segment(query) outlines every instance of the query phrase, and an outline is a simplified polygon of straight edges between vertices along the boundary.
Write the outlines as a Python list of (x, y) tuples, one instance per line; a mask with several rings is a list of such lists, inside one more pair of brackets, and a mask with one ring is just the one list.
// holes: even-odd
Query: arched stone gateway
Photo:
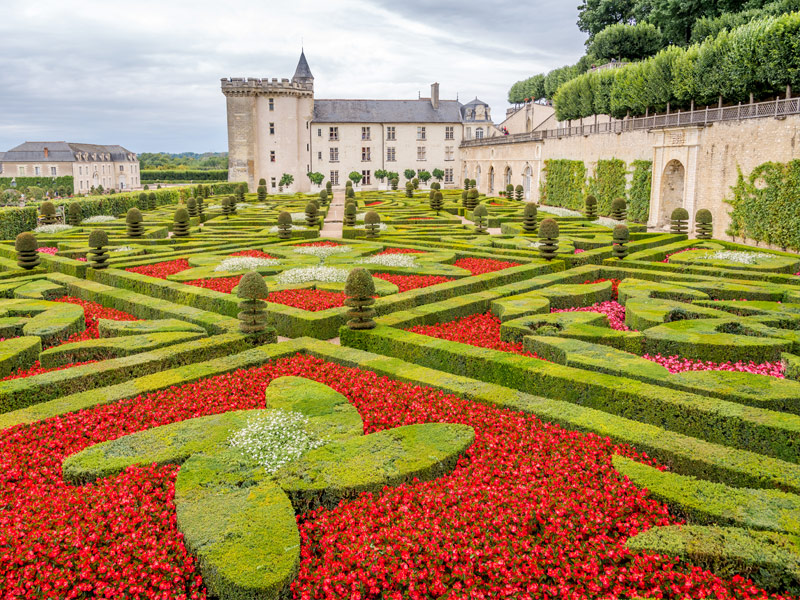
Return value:
[(686, 172), (682, 163), (677, 160), (672, 160), (666, 165), (661, 179), (659, 220), (658, 221), (658, 226), (663, 227), (669, 224), (672, 211), (676, 208), (683, 207), (684, 203), (685, 178)]
[(510, 167), (506, 167), (505, 171), (504, 180), (504, 185), (506, 186), (512, 183), (512, 170)]

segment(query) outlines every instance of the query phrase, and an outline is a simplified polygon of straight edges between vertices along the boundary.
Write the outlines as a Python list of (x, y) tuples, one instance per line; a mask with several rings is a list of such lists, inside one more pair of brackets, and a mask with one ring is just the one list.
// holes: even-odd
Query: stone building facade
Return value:
[(359, 172), (363, 178), (360, 186), (366, 190), (380, 187), (374, 171), (381, 170), (402, 174), (407, 168), (415, 171), (441, 169), (444, 173), (443, 185), (447, 187), (461, 186), (460, 149), (461, 140), (488, 137), (496, 134), (488, 104), (476, 99), (464, 105), (456, 100), (440, 99), (438, 82), (431, 85), (431, 97), (406, 100), (374, 100), (314, 99), (314, 79), (305, 57), (302, 53), (292, 80), (240, 78), (222, 79), (221, 86), (227, 105), (230, 181), (246, 181), (252, 190), (261, 178), (266, 180), (269, 193), (277, 192), (284, 173), (294, 177), (291, 191), (310, 192), (313, 186), (307, 176), (308, 172), (319, 172), (336, 187), (343, 187), (351, 172)]
[(61, 141), (55, 142), (26, 142), (6, 152), (0, 154), (0, 171), (3, 177), (53, 177), (72, 176), (74, 180), (74, 194), (86, 194), (93, 188), (102, 186), (104, 190), (115, 190), (119, 191), (141, 189), (140, 166), (136, 154), (118, 145), (104, 145), (69, 143)]

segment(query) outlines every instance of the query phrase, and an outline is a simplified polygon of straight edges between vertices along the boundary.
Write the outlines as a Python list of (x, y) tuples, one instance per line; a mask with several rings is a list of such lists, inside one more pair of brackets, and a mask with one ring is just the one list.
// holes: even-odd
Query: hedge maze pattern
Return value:
[[(53, 568), (59, 542), (30, 546), (25, 540), (50, 537), (57, 521), (43, 505), (10, 527), (11, 499), (28, 488), (86, 495), (77, 511), (104, 502), (97, 491), (143, 478), (164, 482), (168, 491), (152, 500), (173, 518), (164, 525), (175, 570), (171, 579), (142, 567), (143, 576), (173, 597), (267, 598), (298, 597), (402, 597), (416, 584), (430, 598), (454, 589), (537, 598), (568, 590), (583, 597), (682, 597), (672, 585), (698, 596), (713, 588), (721, 599), (800, 594), (800, 256), (670, 233), (561, 208), (527, 206), (515, 197), (489, 198), (449, 191), (408, 190), (356, 193), (340, 238), (320, 237), (334, 198), (311, 195), (228, 195), (188, 191), (182, 203), (144, 195), (132, 205), (85, 206), (69, 211), (71, 224), (0, 242), (0, 460), (5, 469), (0, 515), (0, 539), (0, 590), (21, 597), (65, 597), (70, 589), (134, 591), (136, 574), (103, 589), (82, 557)], [(376, 529), (391, 544), (415, 544), (390, 505), (400, 495), (447, 488), (482, 465), (488, 431), (468, 418), (437, 416), (438, 403), (463, 403), (463, 414), (490, 411), (493, 419), (537, 419), (551, 435), (572, 437), (585, 468), (630, 501), (629, 513), (594, 517), (618, 524), (600, 536), (634, 575), (612, 582), (519, 570), (483, 580), (432, 567), (414, 584), (382, 546), (360, 559), (380, 562), (380, 583), (355, 567), (327, 564), (320, 536), (341, 514), (387, 503)], [(20, 444), (41, 429), (127, 406), (133, 416), (141, 402), (169, 403), (171, 397), (209, 386), (246, 388), (257, 399), (184, 409), (57, 445), (46, 477)], [(232, 437), (270, 413), (300, 425), (276, 427), (286, 463), (275, 472), (233, 445)], [(368, 394), (421, 394), (414, 413), (369, 417), (352, 385)], [(516, 561), (564, 538), (547, 540), (556, 505), (529, 514), (516, 535), (538, 541), (518, 546)], [(451, 514), (431, 527), (459, 554), (465, 539), (481, 535)], [(544, 495), (530, 472), (513, 487), (509, 503)], [(505, 528), (524, 508), (506, 509), (501, 495), (482, 502), (507, 517), (484, 528)], [(92, 564), (126, 555), (111, 542), (98, 550)], [(602, 572), (615, 562), (604, 554), (595, 564)], [(570, 485), (593, 487), (588, 477)], [(523, 430), (501, 432), (510, 441)], [(431, 547), (414, 550), (428, 560)], [(569, 476), (549, 471), (549, 481)]]

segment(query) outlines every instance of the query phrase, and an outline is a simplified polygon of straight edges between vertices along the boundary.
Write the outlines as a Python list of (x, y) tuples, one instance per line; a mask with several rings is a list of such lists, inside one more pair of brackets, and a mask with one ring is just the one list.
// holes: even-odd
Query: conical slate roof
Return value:
[(301, 51), (301, 55), (295, 72), (293, 77), (293, 81), (297, 80), (308, 79), (313, 80), (313, 76), (311, 72), (305, 56), (303, 51)]

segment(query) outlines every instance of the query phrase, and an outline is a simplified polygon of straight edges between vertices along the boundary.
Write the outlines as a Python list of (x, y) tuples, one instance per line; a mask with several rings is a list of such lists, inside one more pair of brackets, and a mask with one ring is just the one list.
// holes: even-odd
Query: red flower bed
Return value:
[(443, 276), (417, 275), (397, 275), (385, 273), (374, 273), (373, 277), (381, 279), (397, 285), (399, 289), (399, 293), (415, 289), (427, 287), (450, 281), (454, 281), (454, 279)]
[(184, 282), (185, 284), (212, 290), (224, 293), (231, 293), (233, 289), (237, 286), (242, 276), (233, 276), (229, 277), (224, 277), (204, 279), (195, 280)]
[(40, 363), (37, 359), (32, 366), (27, 369), (22, 370), (18, 370), (8, 375), (1, 380), (3, 381), (29, 377), (54, 371), (57, 371), (69, 368), (97, 362), (93, 360), (59, 366), (60, 367), (42, 368)]
[(375, 206), (383, 204), (383, 201), (374, 201), (370, 202), (366, 202), (365, 205), (366, 206), (368, 207)]
[(425, 251), (413, 249), (403, 248), (387, 248), (375, 255), (383, 255), (406, 254), (421, 254), (426, 253)]
[(82, 306), (84, 310), (85, 324), (86, 329), (82, 332), (75, 333), (62, 343), (69, 343), (95, 339), (99, 339), (98, 323), (100, 319), (104, 319), (122, 321), (136, 321), (140, 319), (128, 313), (111, 308), (107, 308), (98, 303), (87, 301), (72, 297), (66, 296), (53, 301), (76, 304)]
[(470, 271), (472, 275), (477, 275), (502, 270), (513, 267), (520, 266), (521, 263), (502, 261), (492, 259), (476, 258), (463, 258), (456, 261), (453, 265)]
[(670, 356), (666, 357), (659, 354), (655, 355), (644, 354), (643, 358), (653, 361), (665, 367), (672, 373), (691, 371), (720, 371), (745, 372), (770, 376), (781, 379), (785, 378), (784, 367), (781, 361), (761, 363), (739, 361), (735, 362), (717, 363), (683, 358), (679, 356)]
[(191, 268), (187, 259), (176, 259), (176, 260), (161, 262), (154, 264), (127, 268), (126, 271), (163, 279), (165, 279), (169, 276)]
[(258, 250), (245, 250), (230, 254), (229, 256), (233, 257), (242, 256), (258, 258), (267, 259), (275, 259), (275, 257), (262, 251)]
[(618, 298), (618, 288), (621, 282), (621, 279), (610, 279), (600, 278), (602, 279), (584, 281), (583, 284), (592, 284), (605, 282), (610, 281), (612, 285), (612, 295), (615, 302)]
[(630, 331), (630, 328), (625, 325), (625, 307), (615, 301), (599, 302), (589, 307), (576, 307), (561, 309), (555, 309), (551, 310), (552, 313), (575, 312), (595, 312), (604, 314), (607, 316), (610, 328), (620, 331)]
[(361, 496), (330, 511), (322, 510), (300, 516), (301, 562), (294, 598), (451, 598), (593, 598), (630, 597), (750, 599), (767, 597), (738, 578), (729, 582), (662, 556), (633, 556), (624, 548), (625, 539), (647, 528), (671, 522), (666, 509), (613, 471), (609, 457), (616, 451), (636, 458), (635, 452), (599, 437), (540, 422), (536, 417), (474, 403), (440, 392), (301, 355), (265, 365), (0, 432), (0, 585), (6, 598), (69, 598), (108, 597), (180, 599), (205, 597), (202, 583), (176, 529), (173, 482), (178, 467), (137, 467), (90, 485), (70, 487), (60, 480), (62, 459), (88, 446), (146, 428), (213, 413), (263, 407), (265, 386), (275, 377), (291, 375), (315, 379), (346, 395), (363, 416), (366, 434), (406, 424), (433, 422), (463, 423), (475, 428), (476, 440), (451, 474), (426, 483), (412, 483)]
[(342, 292), (335, 292), (313, 289), (289, 289), (285, 290), (272, 292), (267, 296), (267, 301), (314, 312), (343, 306), (346, 295)]

